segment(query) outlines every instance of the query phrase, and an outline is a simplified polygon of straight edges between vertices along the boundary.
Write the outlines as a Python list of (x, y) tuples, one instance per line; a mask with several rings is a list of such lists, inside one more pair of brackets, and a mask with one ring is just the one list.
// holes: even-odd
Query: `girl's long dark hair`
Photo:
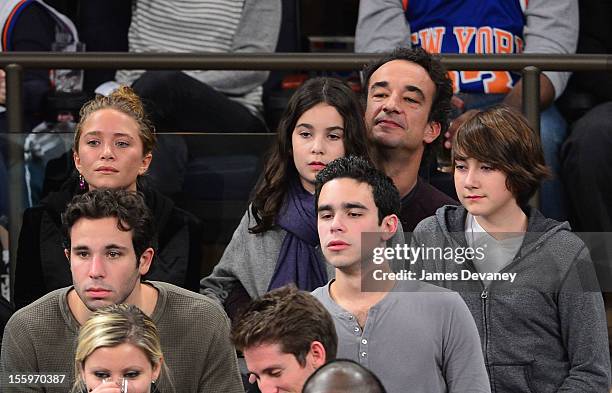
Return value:
[(257, 224), (248, 229), (250, 233), (262, 233), (272, 228), (274, 224), (288, 189), (289, 182), (297, 174), (292, 155), (292, 134), (298, 119), (308, 110), (320, 103), (325, 103), (335, 108), (344, 120), (344, 141), (345, 155), (357, 155), (370, 159), (368, 148), (365, 124), (363, 118), (363, 110), (355, 93), (344, 83), (337, 79), (325, 77), (319, 77), (307, 80), (292, 96), (278, 126), (276, 139), (269, 152), (262, 174), (255, 187), (254, 195), (251, 202), (251, 212)]

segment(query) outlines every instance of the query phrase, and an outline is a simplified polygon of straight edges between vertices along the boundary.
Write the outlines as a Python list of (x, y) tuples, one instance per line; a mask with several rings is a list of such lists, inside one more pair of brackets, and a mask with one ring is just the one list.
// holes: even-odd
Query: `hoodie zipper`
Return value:
[[(481, 279), (480, 282), (483, 287), (483, 289), (480, 295), (481, 298), (483, 326), (484, 339), (483, 350), (484, 359), (488, 374), (491, 375), (488, 364), (489, 364), (488, 357), (489, 327), (488, 324), (487, 312), (489, 307), (488, 301), (489, 299), (490, 288), (493, 284), (493, 282), (489, 283), (489, 287), (485, 287), (485, 286)], [(524, 258), (524, 255), (521, 255), (521, 249), (519, 251), (512, 262), (499, 271), (501, 273), (510, 269), (514, 265)], [(471, 268), (476, 271), (475, 267), (472, 263)], [(536, 249), (540, 247), (537, 245)]]
[[(483, 355), (486, 368), (489, 373), (488, 358), (488, 351), (489, 331), (487, 315), (488, 302), (489, 288), (485, 286), (483, 281), (479, 278), (479, 282), (482, 288), (482, 292), (480, 293), (481, 303), (482, 316), (483, 330), (484, 337), (483, 338)], [(472, 260), (468, 260), (466, 267), (472, 272), (478, 272)]]
[(480, 296), (482, 300), (481, 304), (482, 304), (483, 325), (484, 333), (484, 346), (483, 351), (485, 364), (488, 369), (488, 347), (489, 333), (487, 317), (487, 306), (488, 292), (487, 288), (484, 288)]

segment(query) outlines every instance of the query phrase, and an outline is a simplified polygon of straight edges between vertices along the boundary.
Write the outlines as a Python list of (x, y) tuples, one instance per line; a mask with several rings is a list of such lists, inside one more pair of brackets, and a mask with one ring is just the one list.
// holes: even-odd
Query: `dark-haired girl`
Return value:
[(341, 81), (330, 78), (315, 78), (309, 80), (297, 90), (290, 100), (278, 127), (276, 140), (264, 167), (263, 173), (255, 189), (250, 207), (243, 217), (220, 261), (211, 274), (201, 281), (201, 291), (224, 304), (231, 293), (244, 288), (249, 297), (256, 297), (272, 289), (294, 282), (300, 289), (312, 290), (325, 284), (332, 269), (327, 267), (318, 247), (317, 225), (314, 204), (314, 182), (316, 174), (334, 159), (348, 155), (357, 155), (368, 157), (366, 134), (361, 107), (357, 98), (350, 88)]

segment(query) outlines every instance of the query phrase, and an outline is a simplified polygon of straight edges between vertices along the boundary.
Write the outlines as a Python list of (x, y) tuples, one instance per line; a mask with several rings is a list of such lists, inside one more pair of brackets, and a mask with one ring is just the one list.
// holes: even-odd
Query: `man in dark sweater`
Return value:
[[(221, 308), (206, 297), (166, 283), (140, 280), (153, 263), (154, 227), (152, 217), (141, 195), (124, 190), (111, 190), (97, 189), (74, 198), (62, 217), (65, 237), (65, 253), (69, 263), (74, 285), (54, 291), (14, 313), (5, 328), (1, 355), (0, 384), (3, 392), (65, 392), (74, 381), (75, 346), (79, 328), (95, 310), (108, 305), (124, 303), (136, 305), (155, 322), (159, 332), (165, 362), (170, 374), (156, 382), (160, 391), (170, 391), (172, 385), (177, 392), (243, 392), (235, 352), (229, 338), (229, 321)], [(36, 374), (60, 374), (63, 384), (28, 384), (14, 375), (31, 375)]]
[(412, 49), (399, 48), (364, 68), (364, 91), (366, 95), (366, 105), (365, 120), (375, 151), (375, 158), (379, 167), (393, 180), (400, 193), (401, 199), (400, 220), (404, 231), (410, 232), (421, 220), (434, 214), (437, 208), (449, 204), (456, 206), (457, 202), (421, 179), (418, 174), (422, 159), (432, 155), (435, 144), (439, 142), (439, 135), (444, 133), (448, 127), (448, 115), (452, 93), (452, 87), (445, 70), (439, 61), (420, 48)]

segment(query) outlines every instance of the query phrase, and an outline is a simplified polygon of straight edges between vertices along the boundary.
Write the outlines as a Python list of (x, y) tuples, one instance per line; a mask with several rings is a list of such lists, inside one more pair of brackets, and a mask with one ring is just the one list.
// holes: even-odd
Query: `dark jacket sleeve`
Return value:
[(145, 277), (146, 279), (167, 282), (197, 292), (199, 288), (200, 271), (202, 256), (201, 246), (202, 234), (201, 223), (194, 215), (174, 206), (168, 220), (164, 224), (164, 228), (158, 228), (159, 234), (157, 252), (151, 268)]
[(44, 282), (41, 263), (40, 250), (40, 232), (41, 218), (44, 213), (43, 208), (37, 207), (24, 210), (23, 220), (18, 243), (15, 271), (14, 294), (16, 309), (24, 307), (48, 292)]
[[(35, 3), (28, 7), (21, 13), (13, 31), (12, 38), (12, 51), (51, 51), (55, 33), (54, 27), (55, 22), (46, 9)], [(24, 89), (26, 93), (24, 97), (24, 104), (27, 113), (36, 113), (41, 111), (44, 99), (50, 88), (50, 86), (48, 70), (27, 70), (24, 75)]]
[(189, 235), (189, 257), (187, 273), (185, 284), (185, 288), (195, 292), (199, 292), (199, 287), (201, 276), (202, 254), (202, 244), (203, 230), (201, 221), (192, 214), (185, 212)]

